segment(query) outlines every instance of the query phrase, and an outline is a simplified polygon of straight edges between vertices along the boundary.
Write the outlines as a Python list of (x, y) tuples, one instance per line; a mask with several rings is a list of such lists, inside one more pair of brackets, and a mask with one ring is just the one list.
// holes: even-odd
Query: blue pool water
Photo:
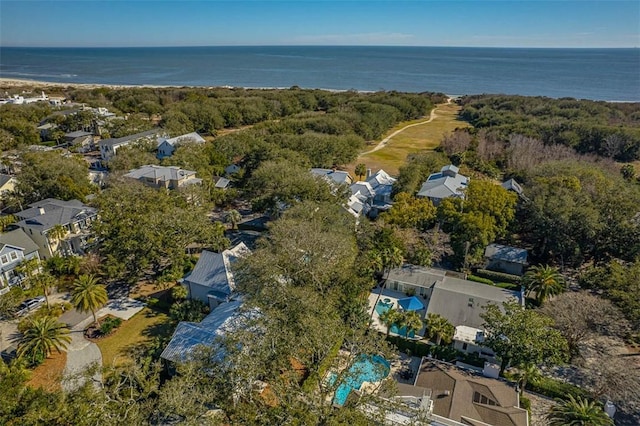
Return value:
[[(377, 382), (387, 377), (390, 371), (390, 364), (382, 357), (377, 355), (371, 356), (365, 356), (363, 355), (353, 364), (337, 388), (334, 399), (334, 404), (341, 406), (345, 403), (352, 389), (359, 390), (363, 382)], [(330, 379), (331, 382), (335, 382), (337, 376), (333, 375)]]
[[(409, 332), (407, 336), (406, 331), (406, 327), (399, 327), (395, 324), (390, 327), (390, 332), (403, 336), (412, 338), (416, 335), (414, 331)], [(383, 300), (379, 300), (375, 307), (376, 312), (380, 315), (384, 314), (388, 310), (394, 305), (393, 302), (388, 303)]]

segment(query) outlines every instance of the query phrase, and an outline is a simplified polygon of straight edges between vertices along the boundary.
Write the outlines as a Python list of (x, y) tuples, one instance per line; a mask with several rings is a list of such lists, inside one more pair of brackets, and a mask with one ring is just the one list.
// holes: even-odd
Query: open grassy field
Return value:
[(144, 309), (128, 320), (123, 322), (121, 326), (112, 334), (104, 338), (97, 340), (96, 342), (102, 354), (104, 366), (122, 364), (130, 360), (129, 351), (148, 342), (156, 336), (167, 335), (172, 331), (172, 326), (170, 318), (166, 315), (148, 308)]
[[(428, 118), (401, 123), (386, 133), (383, 139), (408, 125), (419, 123), (425, 123), (407, 128), (391, 138), (384, 147), (374, 152), (361, 155), (354, 163), (347, 166), (347, 170), (353, 174), (356, 164), (363, 163), (374, 172), (381, 168), (393, 175), (397, 175), (399, 169), (404, 163), (408, 154), (425, 150), (431, 150), (438, 146), (444, 136), (457, 128), (469, 127), (469, 124), (458, 119), (459, 106), (452, 103), (438, 105), (435, 111), (433, 121), (427, 122)], [(366, 148), (366, 152), (375, 148), (375, 144)]]

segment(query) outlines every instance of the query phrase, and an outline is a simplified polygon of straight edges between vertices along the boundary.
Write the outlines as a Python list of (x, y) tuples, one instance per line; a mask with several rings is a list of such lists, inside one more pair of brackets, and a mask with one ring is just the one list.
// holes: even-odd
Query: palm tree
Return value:
[(366, 175), (367, 171), (366, 166), (364, 163), (360, 163), (356, 165), (355, 169), (355, 173), (362, 181), (362, 177)]
[(436, 338), (436, 344), (440, 345), (443, 340), (447, 344), (451, 342), (455, 333), (455, 327), (445, 318), (438, 314), (428, 313), (426, 320), (425, 318), (426, 334), (429, 339)]
[(55, 241), (59, 243), (67, 234), (67, 229), (62, 226), (63, 225), (57, 224), (47, 232), (47, 237), (50, 239)]
[(526, 387), (527, 383), (540, 377), (541, 375), (539, 370), (535, 364), (531, 363), (526, 363), (528, 364), (523, 364), (518, 367), (518, 370), (515, 376), (520, 392), (522, 396)]
[(599, 403), (594, 401), (590, 402), (580, 397), (576, 398), (569, 394), (566, 401), (558, 400), (558, 404), (553, 406), (548, 412), (547, 417), (550, 426), (614, 426), (613, 420), (604, 412)]
[(524, 276), (522, 282), (526, 289), (528, 295), (535, 291), (537, 303), (541, 304), (550, 297), (562, 293), (565, 289), (565, 282), (563, 277), (559, 272), (557, 268), (546, 265), (542, 266), (533, 266)]
[(240, 213), (236, 210), (235, 209), (228, 211), (225, 216), (225, 218), (226, 222), (230, 223), (233, 231), (238, 229), (238, 224), (242, 217)]
[(26, 278), (27, 282), (30, 286), (34, 276), (40, 267), (40, 263), (38, 258), (31, 258), (29, 259), (24, 259), (15, 269), (16, 272)]
[(80, 275), (74, 282), (71, 294), (71, 302), (79, 311), (86, 312), (90, 311), (93, 315), (94, 321), (98, 326), (100, 325), (96, 316), (96, 310), (105, 304), (108, 300), (108, 296), (105, 287), (99, 284), (96, 277), (92, 275)]
[(48, 297), (49, 295), (49, 289), (56, 283), (56, 279), (48, 272), (42, 272), (32, 278), (32, 282), (43, 290), (43, 292), (46, 302), (48, 308), (50, 308), (50, 305)]
[(422, 317), (415, 311), (401, 311), (399, 316), (398, 325), (399, 328), (405, 327), (405, 338), (409, 336), (413, 332), (415, 333), (421, 329), (423, 325)]
[(20, 358), (26, 357), (31, 363), (35, 363), (49, 356), (54, 349), (61, 353), (71, 341), (68, 328), (53, 317), (46, 316), (29, 321), (29, 326), (23, 334), (18, 345), (17, 353)]
[(387, 329), (387, 333), (386, 334), (388, 338), (391, 326), (393, 326), (397, 322), (399, 315), (399, 311), (395, 309), (391, 308), (379, 316), (380, 321), (385, 325)]

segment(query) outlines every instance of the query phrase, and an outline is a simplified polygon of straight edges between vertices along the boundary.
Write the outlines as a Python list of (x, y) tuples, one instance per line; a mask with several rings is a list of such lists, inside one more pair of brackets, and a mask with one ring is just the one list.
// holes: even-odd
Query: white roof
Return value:
[(464, 197), (464, 193), (463, 190), (468, 186), (469, 179), (463, 175), (457, 174), (454, 176), (446, 176), (441, 172), (430, 175), (427, 180), (423, 184), (417, 195), (422, 197), (426, 197), (436, 199), (443, 199), (449, 197)]
[(351, 185), (350, 188), (353, 195), (358, 194), (358, 193), (363, 196), (368, 197), (375, 197), (375, 192), (370, 183), (366, 182), (359, 181)]
[(460, 325), (455, 328), (455, 333), (453, 339), (459, 341), (470, 343), (482, 343), (484, 340), (484, 330), (464, 325)]
[(159, 179), (161, 181), (177, 180), (191, 176), (195, 176), (196, 172), (195, 171), (183, 170), (176, 166), (171, 166), (167, 167), (155, 165), (146, 165), (133, 170), (123, 176), (136, 179), (147, 178)]
[(201, 137), (197, 132), (193, 132), (186, 134), (169, 139), (162, 137), (158, 138), (158, 146), (165, 142), (173, 146), (178, 143), (187, 142), (204, 143), (205, 139)]
[(384, 170), (381, 169), (377, 172), (371, 176), (367, 180), (367, 184), (368, 183), (375, 189), (380, 185), (385, 185), (392, 186), (397, 180), (386, 173)]

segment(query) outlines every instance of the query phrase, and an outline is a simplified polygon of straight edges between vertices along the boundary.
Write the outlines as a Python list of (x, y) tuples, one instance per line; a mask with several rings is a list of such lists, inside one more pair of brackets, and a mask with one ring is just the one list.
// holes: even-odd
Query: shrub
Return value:
[(484, 278), (491, 280), (495, 282), (502, 282), (515, 284), (519, 284), (521, 277), (515, 275), (504, 273), (492, 271), (484, 269), (478, 269), (474, 272), (476, 276)]
[(543, 376), (532, 380), (527, 383), (526, 389), (546, 396), (552, 398), (566, 399), (567, 395), (572, 395), (575, 397), (588, 398), (589, 394), (586, 390), (571, 384), (555, 379)]
[(344, 340), (341, 339), (336, 342), (327, 355), (322, 361), (315, 372), (312, 372), (304, 382), (301, 388), (306, 392), (311, 392), (316, 389), (318, 383), (321, 378), (324, 377), (327, 371), (331, 365), (334, 359), (338, 354)]
[(494, 285), (493, 281), (492, 281), (489, 279), (488, 279), (473, 275), (468, 275), (467, 278), (467, 280), (481, 283), (489, 285)]
[(495, 286), (501, 288), (509, 290), (518, 291), (520, 291), (520, 285), (510, 283), (506, 283), (500, 282), (499, 283), (495, 283)]
[(122, 321), (120, 318), (112, 317), (108, 317), (106, 318), (105, 318), (100, 326), (100, 332), (102, 335), (106, 335), (110, 334), (113, 330), (117, 328), (121, 325)]
[(520, 408), (526, 409), (526, 410), (530, 412), (531, 410), (531, 401), (527, 398), (526, 397), (521, 395), (519, 398), (520, 404)]
[(209, 312), (209, 308), (202, 302), (198, 300), (185, 300), (173, 304), (169, 310), (169, 314), (172, 319), (177, 322), (183, 321), (196, 322), (200, 322)]

